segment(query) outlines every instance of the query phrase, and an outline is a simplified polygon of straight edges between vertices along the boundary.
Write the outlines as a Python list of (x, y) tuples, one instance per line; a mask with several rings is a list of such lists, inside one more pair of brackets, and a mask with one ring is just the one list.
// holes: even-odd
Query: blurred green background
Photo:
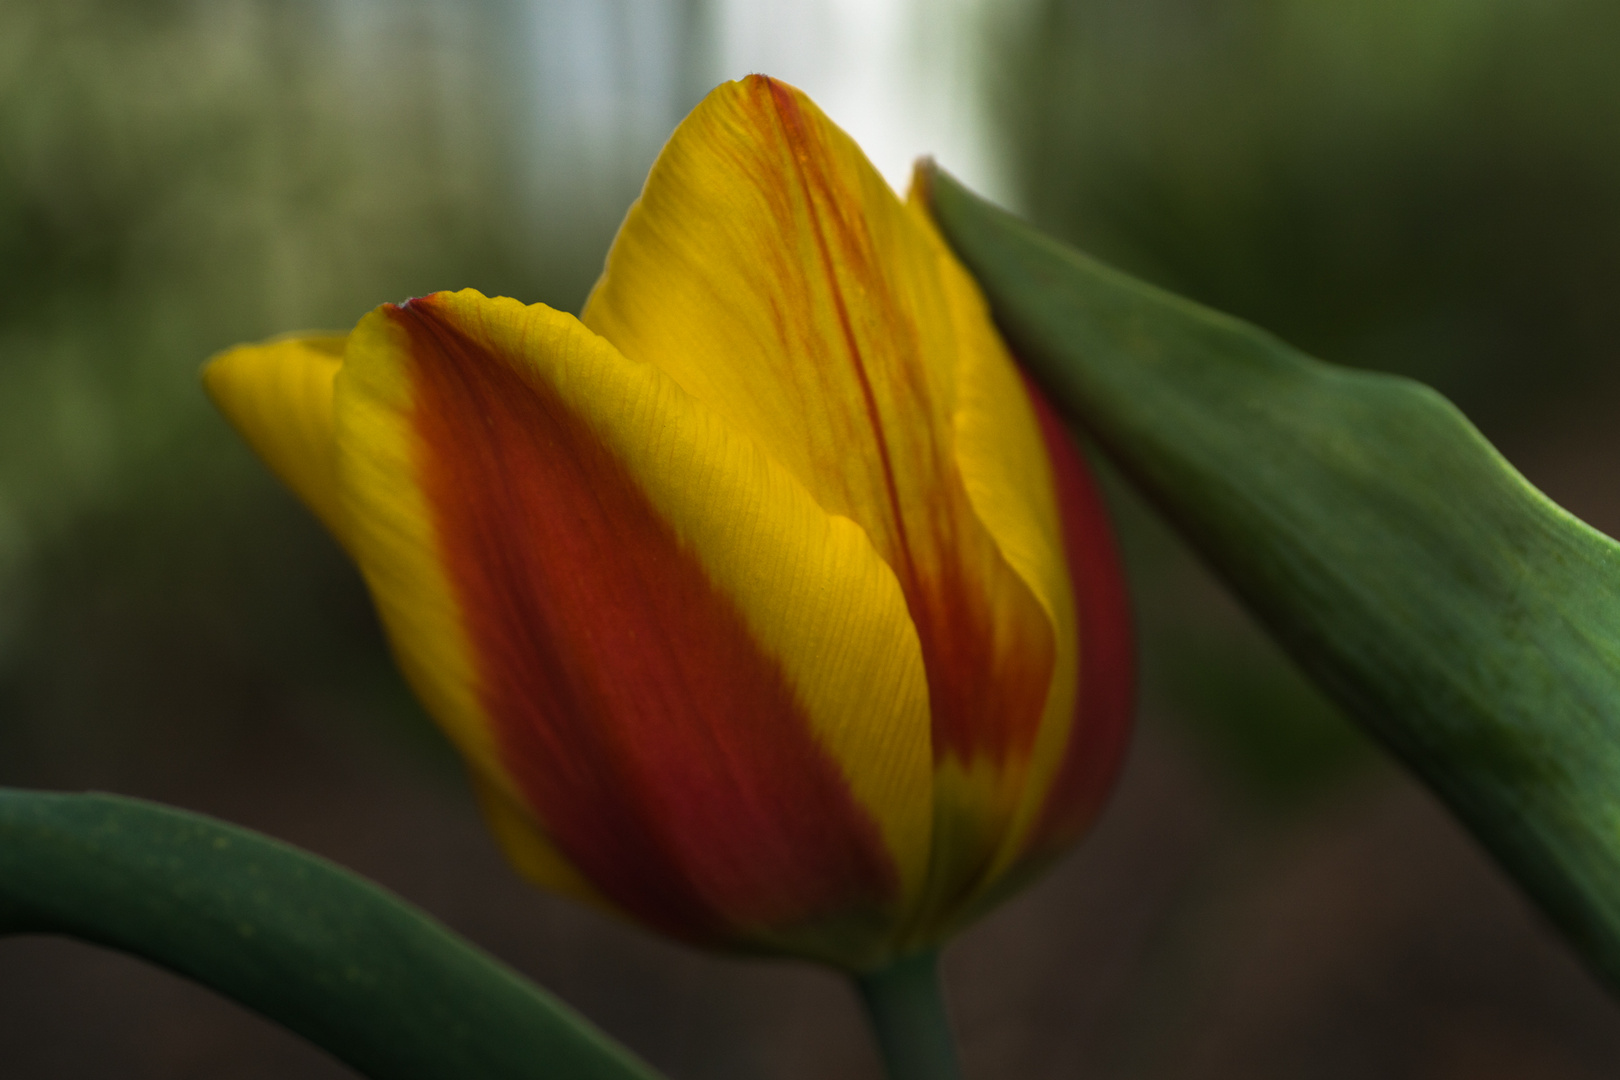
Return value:
[[(132, 793), (214, 813), (314, 848), (387, 883), (549, 985), (675, 1077), (876, 1077), (878, 1068), (846, 990), (819, 971), (700, 957), (527, 890), (506, 870), (475, 818), (458, 766), (394, 675), (356, 573), (202, 399), (196, 369), (217, 349), (296, 328), (345, 328), (378, 302), (462, 285), (577, 310), (661, 140), (726, 67), (720, 0), (0, 0), (0, 784)], [(1620, 533), (1620, 427), (1610, 417), (1620, 397), (1620, 9), (1604, 0), (1025, 0), (1003, 3), (902, 4), (912, 48), (973, 43), (950, 61), (989, 121), (984, 136), (1007, 199), (1041, 225), (1126, 269), (1261, 324), (1326, 359), (1416, 375), (1453, 397), (1537, 484), (1599, 528)], [(1110, 480), (1136, 588), (1145, 664), (1141, 735), (1115, 805), (1081, 853), (958, 945), (949, 964), (971, 1074), (985, 1077), (1599, 1077), (1620, 1071), (1620, 1013), (1456, 827), (1290, 669), (1153, 515)], [(71, 942), (0, 941), (0, 1075), (32, 1078), (345, 1076), (317, 1052), (175, 978)], [(846, 3), (803, 4), (836, 23)]]

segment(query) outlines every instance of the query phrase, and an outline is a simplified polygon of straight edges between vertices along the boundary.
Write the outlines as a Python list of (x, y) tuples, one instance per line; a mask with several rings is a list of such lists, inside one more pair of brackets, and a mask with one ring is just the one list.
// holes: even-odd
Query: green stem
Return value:
[(261, 835), (199, 815), (115, 795), (67, 795), (0, 788), (0, 934), (58, 933), (131, 953), (194, 979), (302, 1035), (374, 1080), (657, 1080), (657, 1074), (557, 1000), (398, 897), (329, 862)]
[(907, 956), (885, 969), (855, 977), (886, 1063), (890, 1080), (961, 1080), (962, 1075), (939, 977), (937, 951), (930, 951)]

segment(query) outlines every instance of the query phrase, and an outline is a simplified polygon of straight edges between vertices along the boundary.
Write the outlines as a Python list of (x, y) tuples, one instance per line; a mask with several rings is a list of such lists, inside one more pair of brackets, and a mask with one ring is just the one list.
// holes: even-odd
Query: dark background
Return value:
[[(298, 327), (347, 327), (377, 302), (461, 285), (577, 309), (660, 141), (713, 81), (713, 6), (609, 2), (594, 52), (573, 47), (581, 4), (429, 0), (0, 0), (0, 784), (126, 792), (208, 812), (302, 844), (386, 883), (550, 987), (675, 1077), (877, 1077), (853, 997), (832, 975), (804, 967), (699, 956), (526, 888), (505, 866), (479, 824), (457, 762), (398, 682), (355, 571), (203, 401), (195, 371), (214, 350)], [(1326, 359), (1423, 377), (1456, 400), (1537, 485), (1600, 529), (1620, 531), (1620, 382), (1620, 8), (1602, 0), (1028, 0), (941, 8), (969, 20), (1015, 203), (1043, 226), (1134, 272), (1262, 324)], [(1593, 1079), (1620, 1072), (1620, 1011), (1444, 812), (1303, 682), (1172, 536), (1113, 483), (1136, 591), (1145, 671), (1140, 732), (1117, 799), (1082, 850), (952, 947), (947, 972), (972, 1077)], [(252, 1078), (349, 1076), (317, 1051), (183, 980), (75, 942), (0, 940), (0, 1076), (24, 1078)]]

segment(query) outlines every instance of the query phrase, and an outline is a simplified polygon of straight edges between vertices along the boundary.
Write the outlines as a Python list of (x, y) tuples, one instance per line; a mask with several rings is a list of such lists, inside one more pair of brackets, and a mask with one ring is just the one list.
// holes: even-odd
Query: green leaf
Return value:
[(1620, 987), (1620, 546), (1569, 515), (1528, 484), (1443, 397), (1412, 380), (1343, 369), (1311, 359), (1261, 330), (1134, 280), (1034, 231), (935, 170), (929, 179), (933, 213), (958, 254), (977, 278), (1009, 343), (1063, 412), (1087, 431), (1231, 586), (1306, 671), (1429, 784), (1531, 894), (1612, 987)]
[(375, 1080), (492, 1080), (552, 1078), (575, 1080), (653, 1080), (656, 1074), (564, 1005), (399, 898), (332, 863), (261, 835), (194, 814), (128, 798), (104, 795), (65, 795), (0, 789), (0, 933), (56, 932), (132, 953), (195, 979), (297, 1032)]

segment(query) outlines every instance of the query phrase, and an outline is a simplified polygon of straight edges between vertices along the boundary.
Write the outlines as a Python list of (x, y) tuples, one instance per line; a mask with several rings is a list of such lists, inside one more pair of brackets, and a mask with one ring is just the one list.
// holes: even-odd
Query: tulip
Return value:
[(582, 316), (464, 289), (377, 307), (347, 335), (294, 337), (229, 350), (205, 369), (209, 393), (252, 446), (327, 526), (359, 566), (408, 682), (466, 759), (487, 820), (513, 863), (532, 880), (698, 945), (805, 956), (864, 973), (930, 948), (1060, 853), (1088, 827), (1116, 773), (1130, 723), (1132, 660), (1126, 603), (1106, 517), (1080, 458), (997, 337), (977, 288), (943, 243), (920, 199), (898, 200), (853, 142), (796, 89), (755, 75), (717, 88), (675, 131), (623, 225)]

